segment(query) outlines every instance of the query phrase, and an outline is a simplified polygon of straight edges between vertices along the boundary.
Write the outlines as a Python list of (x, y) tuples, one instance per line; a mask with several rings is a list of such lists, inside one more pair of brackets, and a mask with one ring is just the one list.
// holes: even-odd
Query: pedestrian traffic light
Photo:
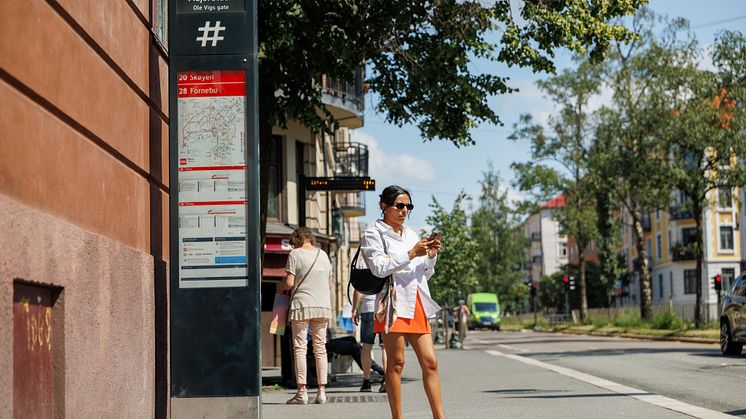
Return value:
[(569, 276), (569, 289), (572, 290), (570, 291), (575, 290), (575, 277), (573, 276)]
[(538, 284), (531, 282), (530, 285), (530, 295), (533, 297), (535, 297), (537, 292), (537, 286)]
[(563, 279), (564, 290), (565, 292), (569, 291), (569, 278), (568, 276), (564, 276)]
[(714, 287), (715, 291), (720, 292), (722, 288), (722, 279), (721, 275), (716, 275), (714, 278)]

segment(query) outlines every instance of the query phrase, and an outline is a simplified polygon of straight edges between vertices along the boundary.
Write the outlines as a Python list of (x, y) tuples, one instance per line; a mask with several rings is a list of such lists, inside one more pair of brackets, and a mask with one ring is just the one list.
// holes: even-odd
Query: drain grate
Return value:
[(348, 396), (327, 396), (327, 403), (357, 403), (380, 402), (387, 402), (387, 395), (350, 395)]

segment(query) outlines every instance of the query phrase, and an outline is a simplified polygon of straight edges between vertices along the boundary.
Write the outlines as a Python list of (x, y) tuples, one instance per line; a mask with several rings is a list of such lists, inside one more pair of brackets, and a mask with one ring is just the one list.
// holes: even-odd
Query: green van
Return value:
[(493, 293), (474, 293), (468, 295), (467, 301), (467, 305), (470, 311), (468, 326), (470, 330), (481, 327), (487, 327), (494, 330), (500, 330), (500, 308), (497, 295)]

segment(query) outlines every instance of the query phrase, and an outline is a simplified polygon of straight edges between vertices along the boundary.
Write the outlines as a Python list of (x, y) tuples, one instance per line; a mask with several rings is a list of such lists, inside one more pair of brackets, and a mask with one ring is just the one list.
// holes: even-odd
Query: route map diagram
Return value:
[(178, 99), (179, 125), (179, 159), (181, 167), (239, 165), (244, 165), (245, 133), (245, 106), (243, 97), (235, 96), (225, 96), (221, 97), (187, 97)]

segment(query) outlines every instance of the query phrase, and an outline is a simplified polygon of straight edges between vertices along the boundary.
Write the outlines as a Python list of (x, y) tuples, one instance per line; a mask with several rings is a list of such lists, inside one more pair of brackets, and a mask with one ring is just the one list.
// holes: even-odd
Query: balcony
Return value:
[(532, 232), (530, 236), (531, 241), (541, 241), (541, 233), (539, 232)]
[(336, 144), (335, 149), (335, 155), (336, 163), (334, 173), (335, 177), (368, 177), (368, 168), (369, 154), (367, 145), (355, 142), (344, 141)]
[(327, 107), (341, 127), (352, 128), (359, 128), (363, 126), (364, 120), (363, 116), (365, 91), (363, 82), (364, 76), (364, 71), (361, 66), (355, 73), (353, 82), (349, 82), (341, 80), (335, 80), (327, 76), (323, 76), (321, 89), (322, 97), (322, 101)]
[(695, 252), (693, 248), (694, 244), (688, 244), (676, 243), (671, 248), (672, 252), (672, 256), (674, 261), (689, 261), (696, 260)]
[(671, 220), (676, 220), (689, 219), (693, 218), (692, 216), (692, 212), (688, 210), (684, 210), (679, 207), (673, 206), (669, 208), (669, 212)]
[(366, 205), (364, 192), (345, 192), (336, 194), (337, 203), (339, 210), (343, 217), (347, 218), (363, 216), (366, 214), (365, 205)]

